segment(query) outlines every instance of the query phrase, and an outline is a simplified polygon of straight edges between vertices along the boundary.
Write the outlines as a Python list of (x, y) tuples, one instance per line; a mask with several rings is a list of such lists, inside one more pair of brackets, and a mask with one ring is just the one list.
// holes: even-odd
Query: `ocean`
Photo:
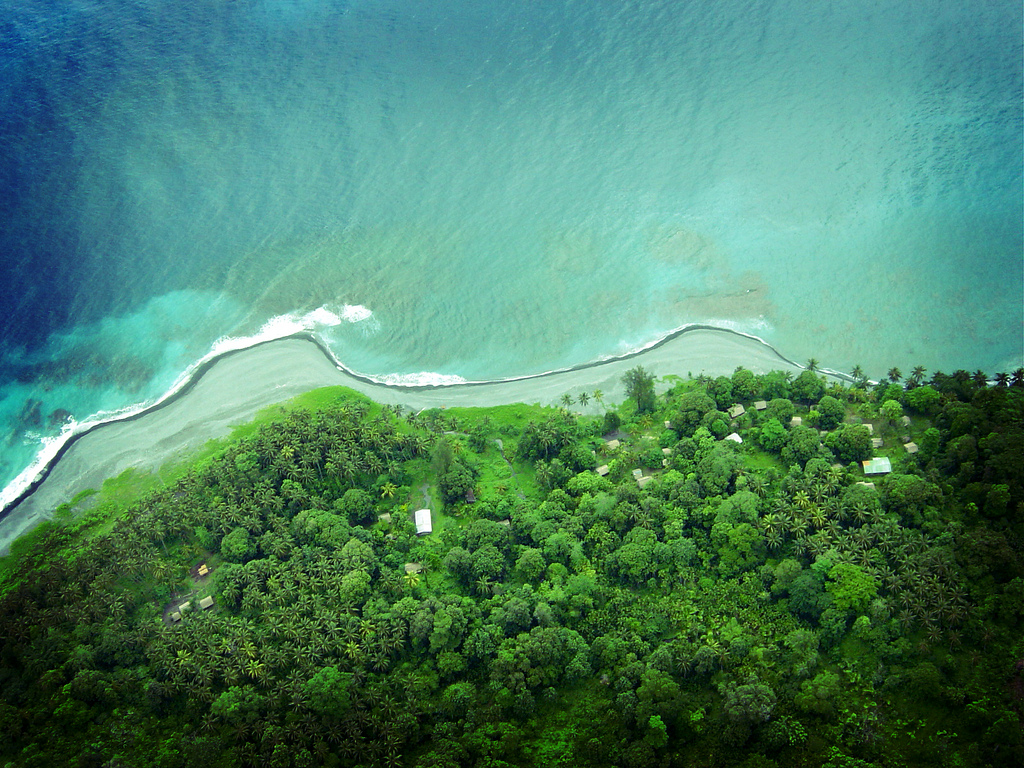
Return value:
[(1012, 371), (1024, 359), (1024, 251), (1022, 247), (1022, 8), (1016, 0), (852, 0), (808, 4), (805, 0), (444, 0), (63, 0), (0, 2), (0, 502), (8, 503), (60, 436), (156, 401), (185, 381), (200, 359), (302, 328), (316, 333), (350, 370), (395, 383), (453, 382), (525, 375), (627, 353), (694, 322), (759, 336), (793, 359), (880, 376), (891, 367)]

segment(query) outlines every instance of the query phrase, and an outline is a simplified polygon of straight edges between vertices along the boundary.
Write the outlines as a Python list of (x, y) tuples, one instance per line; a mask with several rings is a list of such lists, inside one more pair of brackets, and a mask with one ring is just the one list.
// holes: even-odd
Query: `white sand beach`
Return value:
[[(800, 367), (788, 364), (762, 343), (727, 332), (697, 329), (632, 357), (574, 370), (515, 381), (448, 386), (431, 389), (410, 389), (374, 384), (343, 373), (309, 340), (291, 338), (267, 343), (217, 359), (189, 390), (170, 403), (132, 420), (102, 425), (77, 440), (63, 455), (37, 490), (0, 521), (0, 552), (7, 552), (10, 542), (52, 514), (54, 508), (82, 490), (99, 487), (105, 478), (116, 476), (128, 468), (154, 469), (171, 459), (184, 458), (211, 439), (228, 435), (232, 427), (247, 422), (261, 409), (320, 386), (346, 385), (381, 403), (399, 404), (412, 409), (446, 406), (486, 406), (518, 402), (556, 405), (563, 395), (601, 390), (608, 402), (620, 402), (625, 396), (621, 378), (625, 371), (640, 364), (657, 376), (728, 375), (741, 365), (756, 373), (778, 370), (800, 371)], [(596, 413), (599, 406), (592, 400), (587, 410)]]

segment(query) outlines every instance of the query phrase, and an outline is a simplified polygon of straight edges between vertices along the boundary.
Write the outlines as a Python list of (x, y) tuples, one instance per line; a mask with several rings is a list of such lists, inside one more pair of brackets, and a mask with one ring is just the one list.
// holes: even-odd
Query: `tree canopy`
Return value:
[[(959, 765), (971, 768), (1022, 763), (1020, 639), (1024, 625), (1024, 384), (945, 374), (870, 391), (833, 385), (816, 397), (818, 373), (747, 375), (739, 371), (727, 380), (679, 379), (647, 409), (623, 407), (617, 445), (604, 440), (604, 419), (533, 406), (400, 412), (339, 388), (315, 393), (316, 406), (280, 408), (198, 459), (131, 493), (116, 481), (68, 503), (0, 559), (0, 756), (6, 765), (335, 766)], [(720, 439), (718, 399), (772, 400), (731, 423), (742, 442)], [(869, 454), (890, 458), (890, 474), (866, 477), (858, 461)], [(417, 537), (411, 514), (429, 506), (434, 532)], [(892, 424), (886, 399), (914, 415)], [(913, 405), (912, 394), (932, 389), (924, 408)]]

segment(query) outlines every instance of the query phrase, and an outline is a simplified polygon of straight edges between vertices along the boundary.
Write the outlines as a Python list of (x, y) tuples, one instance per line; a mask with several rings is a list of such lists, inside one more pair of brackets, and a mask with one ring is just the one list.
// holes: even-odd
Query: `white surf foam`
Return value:
[(215, 342), (208, 353), (190, 365), (163, 394), (156, 398), (112, 411), (99, 411), (81, 422), (71, 418), (63, 426), (59, 435), (42, 438), (34, 460), (0, 492), (0, 510), (5, 509), (23, 495), (55, 459), (64, 445), (73, 437), (103, 424), (124, 420), (159, 405), (174, 396), (190, 383), (200, 368), (214, 359), (227, 353), (246, 349), (260, 344), (306, 332), (313, 332), (347, 322), (352, 323), (362, 322), (372, 318), (372, 311), (360, 305), (346, 305), (337, 313), (326, 307), (321, 307), (305, 313), (289, 313), (271, 318), (254, 334), (247, 336), (223, 337)]

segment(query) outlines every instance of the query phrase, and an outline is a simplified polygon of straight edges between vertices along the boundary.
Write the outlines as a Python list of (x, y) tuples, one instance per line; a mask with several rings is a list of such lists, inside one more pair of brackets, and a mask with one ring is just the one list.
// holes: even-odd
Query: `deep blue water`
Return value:
[(1022, 364), (1022, 17), (1020, 2), (944, 0), (808, 3), (802, 0), (639, 1), (199, 0), (187, 3), (153, 0), (25, 1), (0, 3), (0, 483), (9, 484), (69, 413), (77, 420), (157, 398), (220, 338), (254, 335), (271, 318), (327, 309), (309, 319), (350, 368), (377, 376), (430, 373), (479, 379), (530, 373), (624, 352), (689, 322), (710, 322), (758, 334), (791, 356), (847, 371), (857, 363), (876, 376), (892, 366), (1010, 370)]

